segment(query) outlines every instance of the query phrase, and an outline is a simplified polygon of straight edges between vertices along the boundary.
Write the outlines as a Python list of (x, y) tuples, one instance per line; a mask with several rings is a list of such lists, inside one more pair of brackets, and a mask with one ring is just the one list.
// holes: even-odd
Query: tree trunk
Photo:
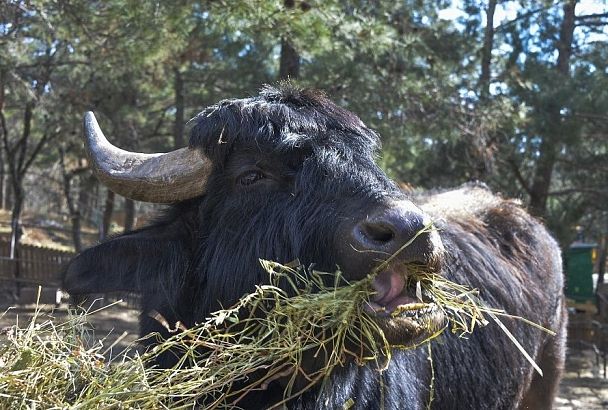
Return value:
[(80, 212), (76, 209), (71, 215), (72, 236), (74, 247), (75, 252), (79, 253), (82, 249), (81, 232), (81, 219)]
[[(280, 67), (279, 70), (279, 79), (283, 80), (289, 78), (296, 79), (299, 77), (300, 63), (300, 56), (288, 37), (284, 36), (281, 39)], [(285, 8), (290, 9), (294, 8), (295, 4), (295, 0), (284, 0), (284, 4)]]
[[(10, 252), (9, 256), (14, 266), (13, 277), (16, 279), (20, 279), (20, 254), (19, 250), (22, 233), (22, 229), (20, 223), (20, 217), (24, 198), (23, 191), (15, 186), (13, 190), (14, 194), (14, 199), (11, 216), (11, 227), (10, 248)], [(16, 280), (15, 291), (17, 297), (20, 297), (20, 282)]]
[[(597, 295), (599, 291), (601, 286), (604, 282), (604, 278), (606, 269), (606, 264), (608, 256), (608, 234), (604, 234), (600, 242), (600, 251), (598, 259), (598, 275), (596, 285), (596, 295)], [(600, 307), (599, 296), (596, 296), (596, 300), (598, 311)]]
[(4, 151), (0, 149), (0, 208), (5, 209), (5, 196), (4, 194), (5, 190), (5, 172), (4, 155)]
[(23, 193), (21, 189), (14, 188), (14, 203), (11, 211), (11, 240), (10, 257), (11, 259), (16, 258), (17, 251), (22, 232), (20, 224), (20, 215), (22, 210), (23, 200)]
[(489, 97), (489, 88), (491, 76), (491, 61), (493, 46), (494, 31), (493, 22), (497, 0), (489, 0), (488, 7), (486, 11), (487, 19), (487, 23), (485, 29), (481, 60), (480, 91), (480, 95), (483, 100)]
[(530, 191), (530, 210), (535, 216), (544, 217), (546, 210), (547, 201), (554, 167), (557, 157), (557, 140), (548, 138), (546, 135), (540, 144), (539, 155), (532, 185)]
[(93, 174), (89, 174), (85, 181), (86, 190), (83, 192), (87, 195), (82, 196), (83, 191), (81, 189), (81, 196), (79, 196), (79, 209), (82, 217), (84, 221), (90, 221), (93, 214), (93, 210), (97, 208), (98, 204), (99, 189), (99, 185), (97, 180)]
[(181, 71), (177, 67), (174, 70), (174, 83), (175, 105), (176, 110), (175, 114), (173, 135), (174, 139), (174, 147), (177, 149), (184, 147), (185, 114), (184, 113), (184, 83)]
[(560, 37), (557, 46), (558, 52), (557, 69), (560, 74), (567, 77), (569, 74), (570, 61), (572, 52), (573, 35), (575, 27), (575, 8), (578, 0), (569, 0), (563, 7), (564, 16), (560, 30)]
[(75, 252), (80, 252), (82, 248), (80, 232), (81, 230), (80, 224), (81, 225), (79, 209), (74, 202), (72, 195), (72, 188), (71, 190), (73, 175), (66, 169), (65, 162), (65, 154), (63, 148), (59, 148), (59, 157), (62, 174), (63, 184), (63, 191), (70, 217), (72, 232), (72, 238)]
[(8, 209), (12, 208), (13, 200), (12, 190), (10, 182), (10, 176), (7, 172), (4, 175), (4, 184), (3, 182), (4, 190), (2, 209)]
[[(530, 209), (536, 216), (545, 217), (548, 195), (552, 179), (553, 171), (559, 153), (562, 147), (562, 142), (561, 112), (560, 114), (561, 104), (555, 102), (549, 107), (552, 127), (546, 134), (553, 134), (550, 139), (547, 135), (543, 136), (539, 151), (539, 155), (537, 165), (530, 192)], [(560, 36), (556, 46), (559, 53), (556, 68), (558, 78), (566, 80), (569, 75), (569, 68), (572, 51), (573, 34), (575, 27), (575, 7), (578, 0), (569, 0), (563, 7), (564, 16), (560, 30)]]
[(114, 211), (115, 193), (108, 189), (103, 213), (102, 222), (100, 226), (99, 232), (99, 236), (100, 240), (105, 239), (109, 234), (113, 212)]
[(133, 230), (135, 221), (135, 204), (133, 200), (129, 199), (125, 199), (124, 207), (125, 211), (124, 228), (124, 232), (126, 233)]
[[(81, 225), (83, 220), (86, 220), (87, 209), (90, 202), (90, 197), (94, 188), (96, 179), (93, 174), (80, 174), (80, 184), (77, 205), (77, 212), (78, 216), (77, 225), (73, 224), (73, 235), (76, 253), (82, 250), (83, 243), (82, 245)], [(76, 244), (78, 244), (78, 248), (76, 248)]]
[[(8, 184), (5, 183), (6, 172), (5, 163), (5, 150), (1, 149), (0, 152), (0, 160), (1, 158), (0, 167), (0, 209), (7, 209), (6, 198), (6, 188)], [(0, 111), (4, 112), (3, 111), (5, 102), (5, 70), (0, 69)], [(8, 132), (5, 128), (4, 115), (2, 115), (2, 132)]]
[(282, 37), (281, 42), (280, 69), (279, 74), (279, 79), (297, 79), (299, 76), (299, 69), (300, 63), (299, 58), (299, 54), (288, 39)]
[(75, 175), (73, 171), (69, 172), (65, 165), (65, 151), (60, 146), (59, 151), (59, 162), (61, 166), (61, 172), (63, 176), (63, 192), (70, 216), (70, 220), (72, 228), (72, 242), (74, 245), (74, 250), (79, 253), (82, 249), (81, 228), (81, 221), (82, 217), (79, 211), (85, 207), (82, 204), (83, 198), (85, 198), (87, 187), (85, 182), (90, 178), (81, 178), (80, 183), (80, 191), (78, 195), (78, 202), (74, 204), (74, 199), (72, 195), (72, 181)]
[[(25, 157), (27, 145), (31, 132), (31, 124), (33, 115), (34, 103), (29, 101), (25, 107), (24, 114), (23, 131), (20, 144), (16, 153), (16, 156), (10, 159), (11, 183), (13, 195), (13, 203), (11, 215), (10, 258), (15, 261), (15, 277), (19, 279), (20, 273), (19, 250), (20, 241), (22, 234), (22, 229), (20, 225), (20, 218), (23, 206), (25, 193), (23, 189), (23, 185)], [(20, 292), (20, 286), (17, 280), (16, 292), (18, 296)]]

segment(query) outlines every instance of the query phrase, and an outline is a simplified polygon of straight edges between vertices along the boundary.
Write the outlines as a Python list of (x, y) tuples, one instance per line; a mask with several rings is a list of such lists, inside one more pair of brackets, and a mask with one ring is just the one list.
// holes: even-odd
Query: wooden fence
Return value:
[(64, 268), (74, 255), (73, 252), (57, 250), (38, 246), (22, 244), (19, 247), (19, 251), (16, 259), (10, 259), (10, 242), (4, 240), (0, 240), (0, 279), (13, 281), (25, 285), (40, 285), (50, 287), (58, 287), (61, 282), (61, 275)]
[[(50, 292), (54, 292), (61, 287), (61, 274), (71, 259), (75, 256), (74, 252), (64, 251), (38, 246), (22, 244), (19, 247), (18, 258), (10, 259), (10, 242), (0, 237), (0, 284), (18, 285), (20, 289), (20, 301), (28, 303), (36, 302), (37, 296), (37, 287), (40, 286)], [(85, 299), (91, 303), (98, 298), (97, 306), (104, 305), (120, 300), (129, 308), (138, 308), (140, 304), (140, 295), (127, 292), (113, 292), (113, 293), (89, 295)], [(45, 303), (55, 303), (55, 296), (41, 296)]]

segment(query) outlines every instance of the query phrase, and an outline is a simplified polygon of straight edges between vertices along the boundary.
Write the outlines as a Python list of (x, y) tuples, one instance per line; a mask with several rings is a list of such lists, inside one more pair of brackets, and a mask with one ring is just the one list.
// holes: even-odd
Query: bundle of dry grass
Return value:
[(111, 407), (126, 398), (150, 395), (143, 363), (139, 357), (131, 358), (124, 354), (114, 360), (111, 365), (103, 358), (104, 347), (101, 341), (90, 345), (86, 341), (91, 339), (91, 330), (86, 321), (88, 316), (97, 313), (94, 311), (74, 316), (58, 324), (51, 319), (39, 320), (39, 311), (34, 315), (27, 327), (21, 328), (16, 325), (4, 330), (4, 336), (0, 341), (0, 408), (98, 408)]
[[(219, 311), (199, 326), (188, 329), (177, 323), (174, 337), (163, 341), (143, 355), (121, 354), (108, 361), (104, 360), (102, 344), (86, 345), (84, 336), (87, 315), (76, 316), (61, 324), (33, 319), (27, 328), (12, 327), (0, 347), (0, 408), (100, 408), (104, 407), (137, 408), (190, 408), (196, 403), (204, 403), (206, 408), (233, 408), (249, 391), (265, 389), (271, 381), (279, 380), (284, 384), (284, 401), (325, 380), (334, 368), (352, 359), (359, 364), (373, 362), (381, 372), (389, 362), (393, 348), (414, 348), (418, 346), (393, 346), (387, 341), (381, 328), (363, 307), (374, 293), (372, 283), (374, 274), (360, 281), (348, 283), (339, 272), (330, 274), (261, 261), (270, 276), (270, 284), (257, 286), (254, 292), (245, 296), (233, 307)], [(496, 316), (506, 313), (485, 307), (479, 300), (477, 291), (448, 281), (435, 274), (411, 269), (408, 279), (419, 292), (431, 297), (425, 302), (420, 295), (420, 304), (433, 304), (442, 309), (448, 319), (445, 327), (433, 333), (424, 343), (437, 336), (447, 327), (460, 334), (473, 332), (476, 327), (486, 325), (488, 316), (500, 323)], [(181, 361), (173, 369), (159, 369), (152, 366), (156, 356), (168, 350), (181, 353)], [(310, 369), (306, 365), (312, 358), (318, 365)]]

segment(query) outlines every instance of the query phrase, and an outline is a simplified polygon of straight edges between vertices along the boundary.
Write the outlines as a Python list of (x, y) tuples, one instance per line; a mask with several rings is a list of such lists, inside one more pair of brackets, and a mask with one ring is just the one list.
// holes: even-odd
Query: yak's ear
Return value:
[(71, 261), (63, 275), (63, 288), (72, 296), (120, 291), (135, 292), (142, 292), (153, 284), (161, 285), (171, 280), (170, 275), (177, 273), (182, 274), (186, 269), (186, 265), (189, 258), (186, 252), (186, 239), (187, 231), (179, 229), (182, 224), (177, 221), (169, 224), (157, 225), (116, 237), (82, 252)]

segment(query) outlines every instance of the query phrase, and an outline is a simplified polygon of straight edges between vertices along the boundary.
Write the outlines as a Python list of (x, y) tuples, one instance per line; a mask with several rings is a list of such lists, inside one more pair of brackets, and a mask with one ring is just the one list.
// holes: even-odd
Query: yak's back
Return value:
[[(563, 286), (561, 252), (556, 242), (541, 222), (527, 212), (519, 201), (505, 198), (493, 193), (484, 184), (466, 184), (454, 190), (425, 194), (419, 200), (420, 207), (430, 214), (440, 230), (445, 230), (445, 236), (455, 237), (455, 242), (467, 242), (467, 237), (483, 243), (492, 256), (501, 259), (514, 266), (514, 274), (526, 272), (536, 276), (536, 280), (528, 276), (530, 288), (543, 282), (550, 287), (549, 291), (557, 296), (561, 295)], [(460, 257), (466, 258), (465, 254)]]
[[(544, 371), (544, 377), (538, 376), (504, 334), (495, 326), (491, 325), (472, 334), (466, 343), (455, 338), (442, 346), (438, 346), (436, 355), (438, 376), (436, 408), (449, 408), (454, 401), (460, 401), (474, 408), (527, 408), (550, 409), (556, 392), (558, 381), (563, 368), (565, 350), (566, 320), (564, 305), (561, 255), (558, 245), (540, 221), (528, 213), (518, 201), (505, 199), (479, 184), (466, 184), (456, 190), (425, 194), (419, 198), (420, 207), (433, 217), (446, 246), (447, 264), (443, 273), (457, 282), (479, 289), (481, 298), (491, 306), (504, 310), (510, 314), (527, 318), (557, 333), (555, 337), (532, 328), (520, 321), (504, 319), (514, 335)], [(460, 380), (466, 387), (481, 384), (480, 379), (494, 380), (484, 388), (464, 387), (459, 390), (450, 389), (450, 380)], [(465, 371), (455, 360), (474, 358), (476, 372)]]

